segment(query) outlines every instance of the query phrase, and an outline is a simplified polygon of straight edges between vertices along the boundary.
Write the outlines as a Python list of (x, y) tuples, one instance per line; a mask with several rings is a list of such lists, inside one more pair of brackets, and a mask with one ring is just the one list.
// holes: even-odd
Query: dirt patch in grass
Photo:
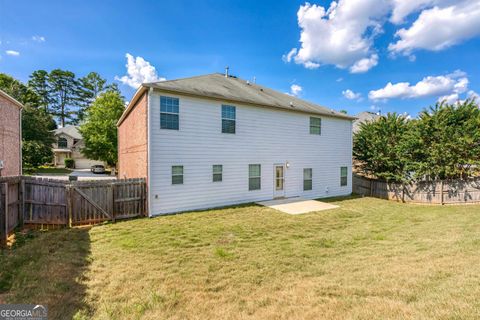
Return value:
[[(47, 299), (58, 318), (67, 319), (74, 313), (76, 319), (290, 319), (408, 319), (476, 319), (480, 313), (480, 206), (441, 207), (402, 204), (369, 198), (333, 199), (341, 208), (297, 216), (293, 216), (255, 205), (220, 209), (147, 219), (141, 219), (94, 227), (86, 232), (71, 235), (65, 230), (43, 233), (2, 257), (9, 270), (19, 268), (5, 285), (6, 300), (20, 302)], [(78, 242), (63, 241), (64, 245), (57, 249), (67, 259), (58, 259), (42, 249), (45, 255), (32, 264), (53, 270), (69, 269), (69, 272), (55, 272), (41, 279), (26, 257), (44, 247), (58, 248), (56, 243), (63, 237), (77, 237)], [(57, 283), (67, 283), (72, 290), (65, 293), (65, 287)], [(44, 289), (45, 282), (58, 284)], [(63, 302), (55, 304), (54, 297)]]

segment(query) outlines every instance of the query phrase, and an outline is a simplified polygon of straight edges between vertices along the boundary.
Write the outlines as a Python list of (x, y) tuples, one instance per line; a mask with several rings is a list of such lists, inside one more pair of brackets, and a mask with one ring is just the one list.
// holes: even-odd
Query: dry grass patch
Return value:
[[(316, 319), (320, 318), (343, 319), (430, 319), (474, 319), (480, 316), (480, 206), (455, 206), (447, 207), (408, 205), (368, 198), (335, 201), (341, 208), (322, 212), (293, 216), (255, 205), (115, 223), (91, 228), (87, 237), (75, 240), (82, 244), (67, 247), (69, 257), (86, 248), (88, 254), (66, 269), (81, 275), (73, 277), (80, 296), (73, 304), (77, 319), (225, 319), (231, 318), (254, 319)], [(6, 289), (6, 301), (15, 302), (38, 301), (45, 294), (64, 299), (59, 289), (46, 292), (36, 284), (25, 287), (25, 280), (13, 277)], [(58, 237), (67, 237), (73, 231), (63, 230), (41, 235), (2, 257), (7, 263), (46, 243), (55, 244)], [(33, 277), (37, 263), (24, 262), (16, 264), (24, 278)], [(46, 254), (41, 261), (45, 268), (55, 268), (60, 262)], [(52, 275), (48, 281), (60, 281), (66, 274)], [(64, 313), (63, 320), (71, 315), (71, 311)]]

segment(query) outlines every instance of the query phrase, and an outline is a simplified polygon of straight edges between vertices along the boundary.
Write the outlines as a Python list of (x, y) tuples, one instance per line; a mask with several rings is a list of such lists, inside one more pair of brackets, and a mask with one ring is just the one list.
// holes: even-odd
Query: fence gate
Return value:
[(107, 184), (103, 181), (99, 182), (76, 182), (69, 185), (67, 189), (69, 193), (69, 207), (71, 220), (70, 221), (70, 225), (89, 224), (94, 224), (109, 220), (114, 220), (113, 199), (114, 182)]
[(52, 179), (20, 176), (13, 177), (0, 177), (0, 245), (4, 244), (8, 236), (17, 226), (25, 224), (47, 226), (70, 226), (99, 223), (109, 220), (113, 221), (121, 219), (125, 219), (147, 215), (147, 200), (146, 180), (142, 178), (138, 179), (87, 181), (72, 182)]

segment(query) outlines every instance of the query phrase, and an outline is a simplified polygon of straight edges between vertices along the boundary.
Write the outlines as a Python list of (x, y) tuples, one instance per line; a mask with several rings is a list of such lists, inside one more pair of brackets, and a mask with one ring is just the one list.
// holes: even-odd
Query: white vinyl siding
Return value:
[[(308, 199), (351, 194), (351, 176), (348, 176), (348, 187), (341, 187), (339, 181), (339, 163), (349, 165), (352, 158), (351, 121), (330, 117), (322, 117), (322, 137), (310, 134), (310, 114), (236, 104), (236, 134), (222, 134), (221, 105), (229, 104), (222, 101), (178, 95), (180, 130), (161, 130), (158, 124), (160, 120), (160, 95), (167, 95), (154, 90), (150, 100), (149, 112), (150, 136), (149, 191), (151, 210), (150, 215), (154, 215), (272, 199), (274, 191), (274, 165), (289, 162), (289, 168), (285, 168), (285, 197), (303, 196)], [(249, 164), (261, 164), (261, 190), (249, 190)], [(180, 186), (171, 184), (171, 167), (178, 164), (184, 165), (184, 183)], [(312, 168), (315, 177), (312, 183), (312, 190), (303, 191), (303, 168)], [(222, 182), (212, 183), (212, 168), (214, 164), (222, 164)]]

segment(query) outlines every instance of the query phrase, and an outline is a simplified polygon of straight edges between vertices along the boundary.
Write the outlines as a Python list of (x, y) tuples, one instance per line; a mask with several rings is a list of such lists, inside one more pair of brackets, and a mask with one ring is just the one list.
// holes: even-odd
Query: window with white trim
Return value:
[(348, 182), (348, 167), (341, 167), (340, 170), (340, 185), (343, 186), (347, 186)]
[(220, 182), (222, 181), (223, 167), (222, 165), (213, 165), (212, 168), (213, 175), (212, 180), (214, 182)]
[(310, 134), (321, 135), (321, 118), (314, 117), (310, 117)]
[(236, 130), (236, 106), (222, 105), (222, 133), (228, 133), (235, 134)]
[(255, 190), (260, 190), (261, 188), (261, 165), (259, 164), (250, 164), (249, 167), (249, 189), (250, 191)]
[(160, 119), (161, 129), (179, 130), (179, 99), (171, 97), (161, 96), (160, 99)]
[(304, 168), (303, 175), (303, 187), (304, 191), (312, 190), (312, 168)]
[(178, 166), (178, 165), (176, 166), (172, 166), (172, 184), (183, 184), (184, 179), (183, 178), (184, 170), (183, 166)]

